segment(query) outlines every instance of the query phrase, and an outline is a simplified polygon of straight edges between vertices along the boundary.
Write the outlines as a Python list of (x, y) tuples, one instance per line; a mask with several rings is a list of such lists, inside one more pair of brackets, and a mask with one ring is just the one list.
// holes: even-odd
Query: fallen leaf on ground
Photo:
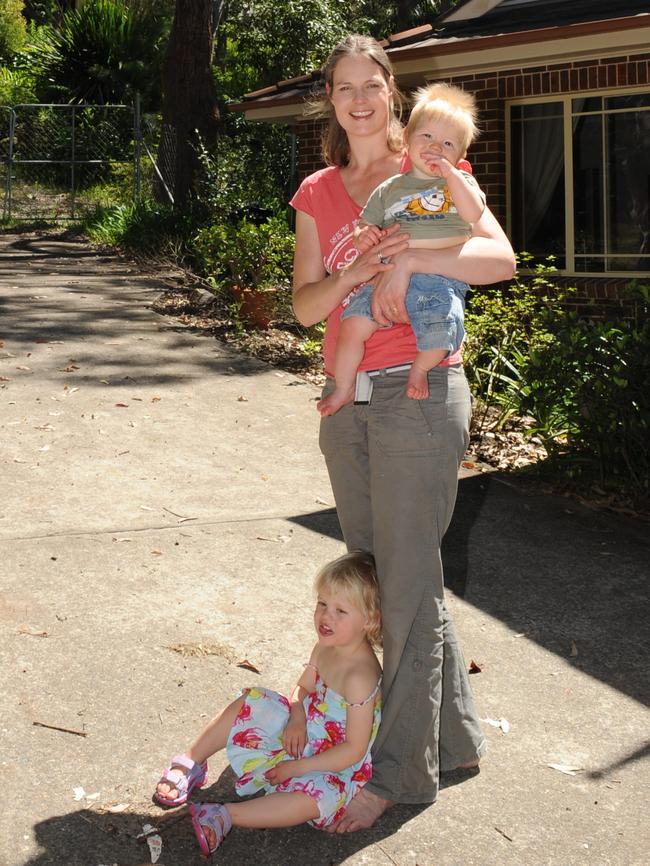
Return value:
[(243, 395), (241, 395), (237, 397), (238, 402), (248, 402), (248, 398)]
[(156, 402), (160, 402), (162, 398), (157, 396), (155, 396), (151, 398), (151, 402), (153, 403)]
[(115, 404), (115, 407), (128, 408), (128, 404), (120, 402)]
[(480, 665), (471, 658), (469, 666), (469, 674), (473, 674), (482, 672), (482, 666)]
[(579, 653), (578, 650), (576, 642), (572, 640), (571, 643), (570, 657), (577, 657)]
[(503, 718), (498, 719), (488, 718), (483, 718), (479, 720), (489, 725), (501, 729), (504, 733), (508, 733), (510, 730), (510, 724), (507, 719)]
[(27, 366), (23, 365), (19, 365), (15, 367), (17, 370), (26, 371), (31, 371), (31, 368)]
[(66, 373), (74, 372), (81, 368), (79, 368), (79, 366), (73, 364), (69, 364), (66, 368), (62, 368), (58, 371), (63, 372), (68, 372)]
[(316, 503), (328, 506), (330, 503), (321, 498), (318, 497), (315, 499)]
[(126, 803), (120, 803), (113, 806), (109, 807), (107, 811), (111, 813), (118, 814), (124, 812), (128, 808), (130, 804)]
[(546, 766), (567, 775), (574, 776), (581, 772), (583, 772), (584, 768), (568, 765), (562, 764), (550, 763)]
[(236, 666), (250, 671), (259, 674), (260, 670), (251, 662), (247, 659), (237, 662)]
[(463, 461), (461, 464), (462, 467), (468, 469), (475, 469), (477, 464), (471, 461)]
[(36, 631), (27, 626), (22, 626), (17, 633), (37, 637), (48, 637), (50, 634), (46, 631)]

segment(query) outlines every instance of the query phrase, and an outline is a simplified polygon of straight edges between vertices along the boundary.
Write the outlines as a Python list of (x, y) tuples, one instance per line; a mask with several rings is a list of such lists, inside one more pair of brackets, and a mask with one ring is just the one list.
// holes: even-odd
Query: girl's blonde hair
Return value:
[(324, 566), (317, 575), (314, 586), (317, 594), (325, 591), (338, 592), (345, 592), (358, 609), (365, 615), (369, 623), (366, 633), (368, 640), (373, 646), (382, 647), (382, 630), (379, 585), (377, 579), (374, 558), (370, 553), (358, 550), (344, 555)]
[(414, 94), (415, 102), (405, 132), (406, 141), (424, 121), (434, 121), (443, 120), (453, 123), (461, 133), (460, 144), (464, 154), (479, 132), (477, 124), (477, 107), (475, 97), (470, 93), (456, 86), (445, 83), (436, 83), (417, 89)]
[[(347, 37), (335, 46), (321, 69), (323, 91), (318, 93), (305, 105), (305, 116), (328, 119), (328, 126), (324, 132), (321, 144), (323, 158), (326, 164), (343, 167), (349, 162), (350, 152), (347, 134), (338, 122), (329, 96), (325, 89), (333, 87), (334, 70), (341, 59), (354, 56), (364, 56), (378, 65), (387, 83), (393, 75), (392, 64), (380, 44), (371, 37), (355, 34)], [(403, 129), (400, 121), (403, 98), (395, 85), (392, 94), (387, 135), (387, 142), (391, 151), (398, 152), (403, 148)]]

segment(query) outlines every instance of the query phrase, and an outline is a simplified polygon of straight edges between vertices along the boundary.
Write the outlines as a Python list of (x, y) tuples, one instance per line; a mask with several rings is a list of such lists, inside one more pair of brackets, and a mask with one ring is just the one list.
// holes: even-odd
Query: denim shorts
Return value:
[[(457, 352), (465, 335), (464, 320), (465, 296), (469, 286), (465, 283), (438, 275), (417, 273), (412, 275), (406, 297), (406, 307), (419, 351), (438, 349), (445, 349), (450, 353)], [(355, 293), (341, 316), (342, 320), (352, 316), (359, 316), (372, 319), (371, 305), (372, 289), (371, 284), (365, 284)]]

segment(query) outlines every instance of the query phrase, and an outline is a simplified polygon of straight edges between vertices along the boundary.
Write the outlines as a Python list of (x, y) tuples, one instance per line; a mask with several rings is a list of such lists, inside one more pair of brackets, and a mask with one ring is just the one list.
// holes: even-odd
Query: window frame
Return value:
[[(564, 157), (565, 186), (564, 195), (565, 219), (565, 267), (557, 270), (559, 274), (573, 277), (647, 279), (650, 274), (650, 255), (648, 259), (648, 269), (643, 271), (617, 271), (613, 270), (593, 271), (576, 271), (574, 208), (573, 139), (573, 113), (572, 100), (596, 97), (608, 98), (641, 94), (650, 94), (650, 85), (622, 88), (610, 88), (515, 98), (506, 100), (506, 122), (505, 126), (507, 229), (508, 234), (512, 237), (513, 203), (513, 178), (510, 168), (512, 164), (512, 108), (516, 106), (533, 105), (544, 103), (561, 103), (563, 107)], [(626, 113), (630, 109), (612, 109), (607, 111), (587, 111), (580, 114), (605, 116), (609, 114)], [(601, 254), (592, 254), (592, 257), (599, 255), (604, 259), (611, 258), (621, 258), (621, 254), (610, 253), (605, 251)], [(605, 245), (607, 244), (609, 215), (609, 210), (605, 209)], [(607, 179), (604, 177), (603, 200), (607, 202)], [(606, 159), (606, 141), (603, 135), (603, 165)]]

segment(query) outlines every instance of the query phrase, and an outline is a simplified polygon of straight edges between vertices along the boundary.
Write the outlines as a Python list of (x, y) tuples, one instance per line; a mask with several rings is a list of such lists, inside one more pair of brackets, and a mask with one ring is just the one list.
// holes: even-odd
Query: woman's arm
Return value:
[(509, 279), (514, 275), (516, 268), (514, 252), (506, 235), (491, 211), (486, 207), (481, 217), (473, 226), (473, 236), (465, 243), (457, 246), (433, 250), (422, 248), (410, 248), (394, 257), (395, 268), (388, 273), (381, 273), (374, 282), (372, 305), (373, 318), (382, 326), (393, 322), (409, 322), (404, 300), (412, 273), (432, 273), (478, 285), (485, 285)]
[(293, 286), (293, 305), (296, 316), (302, 325), (309, 326), (324, 320), (338, 305), (354, 287), (373, 278), (376, 274), (393, 269), (393, 264), (380, 262), (380, 257), (388, 257), (407, 248), (408, 236), (389, 231), (384, 239), (370, 250), (358, 256), (351, 264), (328, 275), (324, 268), (316, 224), (314, 218), (298, 210), (297, 215)]

